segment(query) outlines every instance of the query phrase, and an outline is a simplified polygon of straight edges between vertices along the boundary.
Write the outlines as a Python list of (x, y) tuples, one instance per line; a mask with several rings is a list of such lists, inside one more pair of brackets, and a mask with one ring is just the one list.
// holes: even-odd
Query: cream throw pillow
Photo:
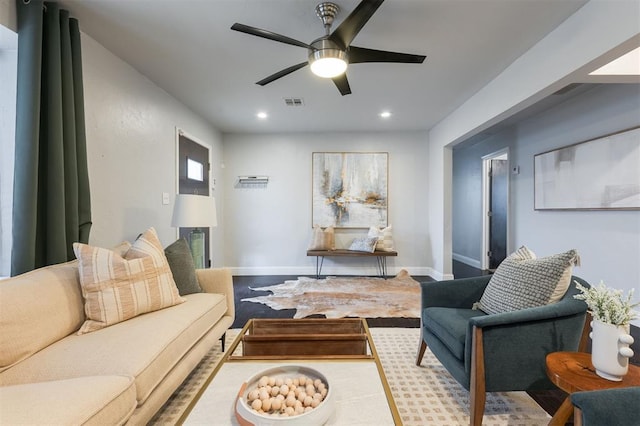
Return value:
[(312, 237), (308, 250), (335, 250), (335, 237), (334, 228), (331, 226), (323, 230), (319, 225), (314, 225), (312, 233)]
[(390, 252), (395, 251), (391, 224), (388, 227), (380, 229), (373, 226), (369, 228), (368, 237), (377, 237), (378, 239), (375, 250), (379, 251), (383, 251)]
[(83, 334), (115, 324), (145, 313), (161, 309), (181, 303), (185, 301), (179, 294), (161, 244), (153, 227), (140, 236), (123, 256), (114, 251), (78, 243), (73, 244), (74, 251), (79, 261), (79, 273), (82, 292), (85, 302), (85, 314), (87, 318), (77, 334)]

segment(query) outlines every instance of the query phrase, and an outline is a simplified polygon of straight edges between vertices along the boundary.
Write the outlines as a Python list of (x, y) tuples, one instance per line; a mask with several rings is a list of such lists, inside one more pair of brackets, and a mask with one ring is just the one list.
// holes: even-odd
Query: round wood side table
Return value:
[[(555, 352), (547, 355), (546, 360), (546, 370), (549, 378), (557, 387), (570, 394), (579, 391), (586, 391), (635, 386), (640, 386), (640, 367), (630, 364), (628, 372), (621, 381), (610, 381), (597, 375), (591, 361), (591, 354), (580, 352)], [(548, 425), (560, 425), (564, 426), (573, 412), (573, 406), (568, 396), (554, 415)]]

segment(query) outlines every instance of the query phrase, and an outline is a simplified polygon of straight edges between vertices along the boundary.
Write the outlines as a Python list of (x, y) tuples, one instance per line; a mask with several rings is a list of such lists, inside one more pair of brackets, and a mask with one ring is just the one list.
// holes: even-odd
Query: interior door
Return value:
[(496, 269), (501, 262), (506, 258), (507, 244), (507, 201), (508, 179), (508, 161), (492, 159), (489, 177), (489, 196), (490, 200), (489, 223), (489, 269)]
[[(209, 172), (210, 168), (208, 148), (194, 141), (184, 134), (179, 133), (178, 156), (178, 185), (180, 194), (193, 194), (209, 196)], [(210, 228), (201, 228), (205, 235), (205, 262), (208, 267), (211, 267), (210, 246)], [(195, 228), (185, 227), (179, 228), (179, 236), (189, 241), (189, 233)]]

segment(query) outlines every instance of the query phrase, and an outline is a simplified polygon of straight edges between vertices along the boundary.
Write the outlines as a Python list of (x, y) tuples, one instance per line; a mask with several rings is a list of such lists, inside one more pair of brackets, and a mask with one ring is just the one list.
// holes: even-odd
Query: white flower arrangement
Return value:
[(595, 319), (608, 324), (626, 326), (637, 316), (633, 308), (640, 305), (640, 302), (636, 303), (632, 303), (633, 293), (633, 287), (629, 292), (626, 298), (624, 298), (621, 290), (616, 290), (608, 287), (601, 281), (599, 285), (587, 289), (576, 281), (576, 288), (583, 293), (572, 296), (576, 299), (585, 301), (588, 306), (591, 313)]

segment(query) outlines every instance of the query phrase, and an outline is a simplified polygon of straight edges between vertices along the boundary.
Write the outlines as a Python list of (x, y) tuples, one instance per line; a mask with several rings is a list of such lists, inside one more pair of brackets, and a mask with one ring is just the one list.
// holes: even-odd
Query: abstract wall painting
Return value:
[(372, 226), (387, 226), (388, 214), (388, 153), (375, 152), (369, 153), (339, 152), (314, 152), (312, 156), (312, 225), (318, 225), (322, 227), (333, 226), (337, 228), (368, 228)]
[(640, 210), (640, 127), (630, 129), (543, 153), (534, 156), (534, 210)]

